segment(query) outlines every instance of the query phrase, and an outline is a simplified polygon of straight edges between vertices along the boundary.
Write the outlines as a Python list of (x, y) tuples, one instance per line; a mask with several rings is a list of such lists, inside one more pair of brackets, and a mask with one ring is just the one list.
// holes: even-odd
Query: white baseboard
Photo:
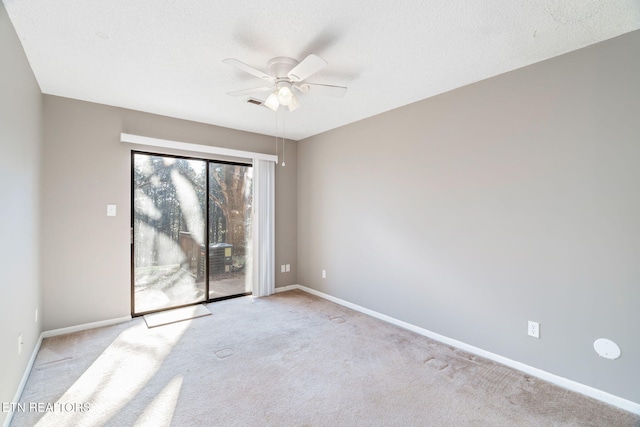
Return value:
[[(43, 339), (43, 334), (41, 333), (32, 352), (29, 360), (15, 394), (12, 402), (19, 402), (21, 396), (27, 381), (30, 374)], [(3, 427), (7, 427), (10, 425), (13, 415), (13, 410), (7, 412), (7, 416), (3, 423)]]
[(338, 304), (398, 326), (443, 343), (502, 364), (572, 391), (579, 393), (625, 410), (632, 413), (640, 415), (640, 403), (633, 402), (592, 387), (577, 382), (542, 370), (485, 350), (408, 323), (349, 302), (301, 285), (292, 285), (280, 288), (276, 288), (276, 292), (282, 292), (295, 289), (301, 290)]
[(301, 289), (301, 286), (299, 285), (287, 285), (289, 286), (277, 287), (275, 289), (275, 293), (279, 293), (296, 289)]
[(124, 316), (117, 318), (109, 319), (101, 321), (89, 323), (68, 327), (45, 331), (42, 334), (42, 338), (47, 338), (90, 329), (122, 323), (132, 320), (132, 316)]

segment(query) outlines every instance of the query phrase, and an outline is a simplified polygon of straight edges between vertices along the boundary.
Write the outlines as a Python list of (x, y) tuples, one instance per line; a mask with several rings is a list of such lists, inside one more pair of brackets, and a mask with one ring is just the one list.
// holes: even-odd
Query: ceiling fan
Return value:
[(272, 110), (277, 111), (280, 105), (288, 107), (289, 111), (293, 111), (299, 107), (299, 101), (293, 90), (294, 89), (303, 94), (314, 94), (338, 97), (342, 96), (347, 92), (347, 87), (320, 84), (305, 82), (306, 79), (326, 66), (327, 62), (316, 55), (310, 54), (300, 62), (288, 57), (278, 57), (271, 59), (268, 63), (269, 74), (264, 72), (233, 58), (224, 59), (223, 62), (268, 82), (266, 86), (251, 88), (227, 93), (228, 95), (237, 96), (246, 95), (263, 92), (271, 92), (263, 104)]

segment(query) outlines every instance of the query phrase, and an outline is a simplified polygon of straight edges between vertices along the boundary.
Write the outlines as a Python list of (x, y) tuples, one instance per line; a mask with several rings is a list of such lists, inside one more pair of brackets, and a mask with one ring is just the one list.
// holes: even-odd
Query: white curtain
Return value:
[(267, 296), (273, 294), (275, 289), (275, 261), (274, 256), (275, 244), (275, 165), (273, 161), (254, 159), (253, 164), (253, 220), (252, 239), (253, 243), (252, 276), (252, 291), (254, 296)]

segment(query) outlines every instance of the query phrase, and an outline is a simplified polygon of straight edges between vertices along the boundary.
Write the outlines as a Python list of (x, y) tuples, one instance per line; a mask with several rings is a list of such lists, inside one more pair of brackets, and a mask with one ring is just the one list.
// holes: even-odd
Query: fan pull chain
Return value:
[(282, 127), (283, 131), (282, 136), (282, 157), (283, 155), (282, 167), (285, 167), (285, 124), (284, 115), (283, 113)]
[(276, 164), (278, 164), (278, 114), (277, 109), (275, 113), (276, 125), (275, 139), (276, 143)]

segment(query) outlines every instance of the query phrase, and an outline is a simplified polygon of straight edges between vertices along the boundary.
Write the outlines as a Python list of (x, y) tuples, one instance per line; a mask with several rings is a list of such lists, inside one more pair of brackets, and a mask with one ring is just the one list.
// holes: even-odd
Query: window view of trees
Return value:
[(209, 299), (248, 292), (251, 290), (247, 268), (249, 260), (249, 245), (251, 233), (252, 199), (252, 168), (247, 166), (209, 162), (209, 263)]
[(240, 263), (239, 267), (243, 267), (246, 253), (246, 237), (251, 216), (251, 185), (252, 181), (251, 176), (252, 168), (244, 166), (214, 163), (210, 163), (209, 197), (211, 202), (210, 215), (210, 243), (220, 243), (225, 242), (234, 245), (234, 256), (237, 256)]
[[(248, 290), (245, 275), (248, 259), (247, 243), (250, 237), (251, 215), (251, 167), (246, 166), (139, 153), (133, 154), (134, 277), (134, 312), (138, 313), (201, 301), (212, 298), (243, 293)], [(209, 296), (205, 295), (206, 290), (207, 244), (209, 251)], [(209, 231), (205, 234), (207, 211), (209, 216)], [(207, 174), (210, 182), (207, 188)]]

